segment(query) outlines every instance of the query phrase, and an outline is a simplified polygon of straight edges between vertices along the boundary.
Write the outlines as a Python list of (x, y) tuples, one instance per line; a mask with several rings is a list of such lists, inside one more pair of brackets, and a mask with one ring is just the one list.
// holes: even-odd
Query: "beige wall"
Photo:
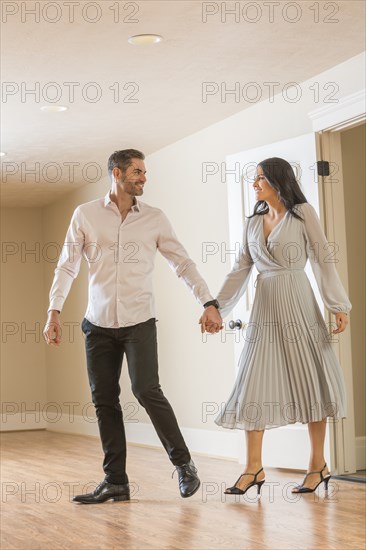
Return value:
[[(79, 275), (74, 282), (61, 314), (62, 342), (59, 347), (46, 347), (47, 378), (47, 394), (50, 401), (57, 402), (61, 410), (67, 415), (71, 410), (73, 415), (93, 416), (93, 407), (88, 405), (91, 400), (87, 378), (83, 336), (80, 327), (86, 309), (87, 301), (88, 272), (86, 263), (83, 259)], [(80, 189), (70, 194), (61, 201), (57, 201), (43, 210), (43, 216), (44, 232), (49, 242), (57, 242), (61, 248), (73, 212), (77, 205), (94, 199), (104, 194), (108, 188), (108, 182), (99, 182)], [(44, 276), (45, 282), (44, 292), (46, 296), (45, 318), (48, 305), (48, 296), (57, 262), (44, 264), (45, 272)], [(57, 429), (59, 424), (55, 423), (50, 427)]]
[[(2, 429), (20, 428), (31, 425), (36, 428), (42, 425), (41, 407), (46, 403), (45, 349), (42, 338), (42, 323), (44, 316), (44, 296), (42, 228), (41, 209), (13, 209), (1, 210), (1, 233), (2, 247), (1, 270), (1, 320), (2, 334), (1, 357), (1, 381)], [(35, 414), (26, 411), (35, 410)], [(26, 253), (32, 251), (36, 253)]]
[(365, 371), (365, 336), (366, 332), (365, 321), (365, 245), (364, 241), (365, 233), (365, 186), (366, 182), (365, 165), (365, 152), (366, 148), (365, 137), (365, 123), (352, 129), (342, 132), (341, 137), (346, 220), (348, 266), (350, 299), (352, 303), (352, 359), (355, 414), (355, 430), (356, 436), (366, 436), (366, 418), (365, 395), (366, 380)]
[[(163, 209), (171, 220), (178, 236), (194, 259), (213, 293), (217, 292), (229, 267), (229, 259), (223, 264), (219, 255), (211, 257), (206, 263), (202, 263), (202, 242), (228, 243), (227, 191), (218, 174), (206, 183), (202, 182), (202, 162), (222, 163), (229, 154), (313, 131), (308, 112), (322, 105), (315, 102), (309, 88), (316, 80), (322, 89), (330, 81), (338, 83), (342, 96), (355, 92), (364, 87), (363, 76), (363, 56), (358, 56), (302, 84), (303, 98), (296, 104), (287, 102), (276, 96), (274, 103), (264, 102), (242, 112), (159, 151), (146, 159), (148, 178), (144, 200)], [(165, 261), (158, 255), (156, 264), (155, 285), (158, 325), (161, 384), (173, 406), (182, 427), (218, 430), (211, 417), (207, 423), (202, 422), (202, 408), (205, 401), (219, 404), (227, 398), (235, 377), (234, 350), (229, 335), (225, 344), (220, 337), (212, 337), (204, 344), (198, 328), (198, 319), (201, 309), (189, 292), (170, 270)], [(90, 402), (82, 335), (79, 327), (75, 332), (75, 341), (71, 343), (64, 322), (80, 323), (85, 312), (87, 300), (87, 271), (84, 263), (79, 276), (74, 283), (61, 317), (64, 331), (62, 347), (43, 349), (46, 357), (47, 381), (47, 400), (60, 404), (66, 413), (69, 407), (66, 402), (75, 402), (75, 413), (80, 414), (82, 406)], [(43, 210), (42, 217), (44, 241), (62, 244), (72, 213), (77, 204), (105, 195), (110, 183), (105, 180), (78, 190)], [(45, 319), (47, 298), (53, 275), (55, 264), (44, 262), (44, 283), (39, 302), (43, 302)], [(121, 379), (123, 403), (134, 401), (125, 368)], [(139, 411), (136, 418), (143, 422), (150, 422), (144, 411)], [(44, 376), (39, 383), (45, 384)]]

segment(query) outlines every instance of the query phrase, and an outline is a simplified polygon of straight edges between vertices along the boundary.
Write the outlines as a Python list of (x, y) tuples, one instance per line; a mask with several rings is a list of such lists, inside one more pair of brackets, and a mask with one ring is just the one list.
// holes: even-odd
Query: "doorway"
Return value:
[(322, 205), (324, 223), (328, 239), (338, 244), (340, 258), (339, 269), (342, 279), (348, 282), (348, 292), (352, 305), (349, 329), (340, 337), (337, 351), (345, 376), (348, 396), (347, 419), (340, 424), (334, 427), (331, 443), (336, 462), (336, 471), (342, 479), (365, 481), (366, 457), (366, 428), (364, 394), (365, 380), (365, 317), (364, 313), (365, 301), (365, 249), (364, 245), (365, 223), (364, 207), (365, 203), (365, 138), (366, 126), (364, 120), (346, 122), (318, 134), (318, 158), (330, 162), (330, 175), (320, 178), (319, 184), (320, 198)]
[[(365, 122), (360, 120), (347, 123), (343, 120), (341, 127), (308, 134), (227, 157), (227, 165), (233, 175), (238, 164), (243, 174), (268, 153), (267, 148), (273, 154), (286, 152), (287, 157), (300, 167), (303, 177), (305, 194), (318, 212), (324, 227), (328, 240), (339, 245), (340, 255), (337, 269), (353, 304), (349, 329), (343, 334), (335, 348), (345, 376), (348, 398), (347, 418), (328, 426), (326, 441), (326, 453), (330, 458), (331, 469), (335, 475), (361, 477), (366, 466), (365, 459), (366, 438), (364, 416), (363, 389), (365, 385), (364, 358), (364, 342), (365, 327), (364, 316), (364, 292), (359, 290), (365, 279), (365, 254), (361, 254), (358, 247), (364, 245), (360, 233), (364, 234), (365, 175), (364, 168), (364, 140)], [(265, 441), (264, 456), (270, 466), (298, 469), (306, 469), (305, 459), (308, 455), (308, 437), (304, 426), (295, 425), (279, 428)], [(230, 240), (232, 246), (240, 240), (244, 217), (251, 210), (253, 199), (233, 176), (228, 189), (228, 195), (230, 214)], [(233, 319), (240, 318), (245, 323), (251, 310), (254, 281), (252, 276), (246, 295), (242, 297), (233, 314)], [(330, 175), (317, 178), (316, 160), (329, 160), (331, 168)], [(357, 186), (354, 193), (350, 191), (350, 182), (356, 178), (357, 169)], [(239, 340), (234, 346), (237, 359), (241, 351), (241, 344)], [(319, 298), (319, 303), (328, 323), (333, 320), (323, 308)], [(239, 461), (243, 463), (245, 448), (241, 447)], [(355, 354), (357, 365), (353, 373), (352, 354)], [(283, 453), (288, 447), (298, 452)], [(360, 211), (356, 216), (355, 201)], [(317, 299), (316, 284), (312, 284)], [(312, 274), (309, 270), (309, 278), (312, 283)], [(357, 433), (354, 425), (357, 416)], [(363, 130), (363, 139), (359, 136)], [(357, 400), (354, 406), (354, 394)]]
[(365, 186), (366, 182), (365, 163), (366, 139), (366, 124), (362, 123), (358, 125), (340, 132), (345, 211), (349, 289), (350, 300), (353, 306), (351, 314), (352, 318), (351, 342), (354, 406), (356, 459), (356, 472), (351, 472), (346, 476), (361, 478), (366, 483), (366, 411), (364, 390), (366, 386), (365, 365), (365, 336), (366, 332), (365, 319), (365, 248), (364, 244), (365, 226)]

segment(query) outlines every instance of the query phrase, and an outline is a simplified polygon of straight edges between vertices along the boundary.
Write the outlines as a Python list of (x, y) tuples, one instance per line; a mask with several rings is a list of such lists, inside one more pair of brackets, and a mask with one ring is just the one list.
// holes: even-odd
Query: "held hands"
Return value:
[(54, 345), (59, 346), (61, 342), (61, 329), (59, 321), (59, 314), (57, 310), (53, 310), (49, 313), (47, 321), (43, 330), (43, 336), (45, 340), (48, 345)]
[(346, 313), (341, 312), (336, 314), (336, 322), (337, 328), (332, 331), (333, 334), (337, 334), (343, 332), (346, 328), (348, 324), (348, 317)]
[(223, 328), (222, 319), (220, 314), (217, 308), (213, 306), (208, 306), (204, 311), (202, 315), (199, 320), (199, 324), (201, 325), (201, 333), (207, 332), (212, 334), (219, 332)]
[[(210, 333), (216, 333), (223, 329), (222, 319), (219, 312), (214, 306), (210, 306), (205, 309), (200, 319), (199, 318), (199, 323), (201, 326), (201, 333), (207, 332)], [(333, 334), (338, 334), (345, 331), (348, 324), (348, 317), (346, 313), (341, 312), (336, 314), (336, 322), (337, 328), (333, 330)]]

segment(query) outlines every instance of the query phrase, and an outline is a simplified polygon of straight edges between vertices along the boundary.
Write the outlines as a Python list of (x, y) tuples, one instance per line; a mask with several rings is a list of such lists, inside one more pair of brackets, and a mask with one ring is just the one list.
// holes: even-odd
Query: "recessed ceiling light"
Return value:
[(4, 152), (0, 152), (0, 155), (1, 157), (6, 155), (6, 153)]
[(46, 105), (39, 108), (43, 111), (50, 112), (59, 112), (66, 111), (68, 107), (56, 105)]
[(136, 45), (146, 45), (155, 44), (160, 42), (164, 39), (161, 35), (153, 34), (138, 34), (140, 35), (135, 35), (128, 38), (128, 42), (131, 44)]

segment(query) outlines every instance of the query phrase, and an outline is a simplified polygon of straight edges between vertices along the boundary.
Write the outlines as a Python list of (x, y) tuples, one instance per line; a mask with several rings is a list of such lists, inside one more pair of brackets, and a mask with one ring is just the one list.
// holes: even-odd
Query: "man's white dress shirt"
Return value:
[(88, 304), (85, 316), (91, 323), (103, 327), (116, 328), (137, 324), (156, 316), (155, 311), (152, 282), (155, 256), (157, 249), (165, 257), (176, 274), (183, 279), (201, 305), (213, 299), (205, 282), (200, 275), (195, 265), (176, 236), (168, 219), (161, 210), (136, 200), (123, 222), (117, 206), (110, 198), (110, 191), (105, 197), (79, 205), (74, 211), (58, 263), (50, 293), (49, 311), (53, 309), (61, 311), (70, 290), (73, 281), (78, 275), (82, 258), (88, 262), (89, 276)]

